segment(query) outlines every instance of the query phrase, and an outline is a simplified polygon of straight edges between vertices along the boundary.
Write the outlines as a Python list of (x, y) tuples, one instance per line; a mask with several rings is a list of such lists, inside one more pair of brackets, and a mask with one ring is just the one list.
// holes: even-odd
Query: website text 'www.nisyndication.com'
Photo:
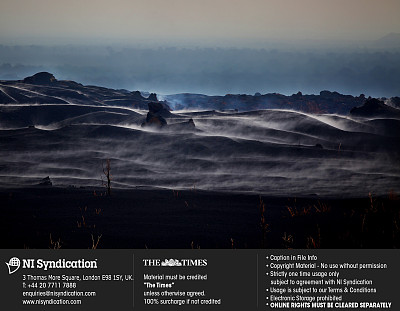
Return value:
[[(24, 297), (82, 297), (96, 297), (96, 292), (69, 291), (35, 291), (33, 292), (24, 292), (22, 293)], [(79, 305), (83, 302), (79, 299), (55, 299), (23, 299), (22, 301), (23, 305)]]
[(82, 301), (79, 299), (68, 300), (66, 299), (30, 299), (26, 300), (22, 300), (22, 304), (25, 305), (78, 305), (82, 304)]

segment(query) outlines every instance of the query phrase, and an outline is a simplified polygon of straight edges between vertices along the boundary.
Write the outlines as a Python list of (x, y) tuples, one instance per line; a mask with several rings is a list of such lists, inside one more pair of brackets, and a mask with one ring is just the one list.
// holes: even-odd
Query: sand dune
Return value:
[[(315, 114), (284, 109), (271, 109), (248, 111), (227, 110), (223, 111), (170, 111), (165, 103), (155, 104), (154, 109), (159, 109), (169, 125), (161, 127), (142, 126), (146, 119), (148, 104), (157, 99), (154, 93), (146, 99), (140, 93), (83, 85), (70, 81), (50, 81), (46, 85), (0, 81), (0, 187), (8, 187), (37, 185), (43, 177), (50, 176), (54, 186), (86, 186), (101, 187), (102, 168), (107, 158), (111, 160), (114, 188), (155, 187), (181, 189), (193, 188), (207, 190), (275, 195), (315, 195), (340, 197), (364, 195), (369, 193), (384, 194), (391, 190), (400, 191), (400, 121), (398, 114), (390, 115), (390, 111), (383, 102), (375, 101), (354, 111), (363, 113), (345, 115), (333, 114)], [(368, 115), (369, 111), (377, 110), (379, 115)]]
[(286, 195), (357, 196), (370, 192), (386, 193), (391, 189), (399, 190), (400, 180), (400, 170), (398, 166), (400, 143), (399, 133), (389, 129), (399, 126), (399, 120), (389, 119), (378, 119), (374, 120), (334, 115), (315, 115), (283, 110), (265, 110), (239, 113), (193, 112), (175, 112), (168, 120), (169, 125), (193, 118), (196, 128), (195, 132), (185, 132), (141, 127), (145, 114), (122, 108), (96, 107), (69, 105), (3, 106), (1, 108), (0, 155), (2, 162), (0, 169), (0, 183), (1, 187), (36, 184), (43, 177), (50, 176), (55, 186), (100, 186), (103, 162), (111, 158), (114, 187), (129, 188), (145, 186), (181, 189), (197, 188), (207, 190)]

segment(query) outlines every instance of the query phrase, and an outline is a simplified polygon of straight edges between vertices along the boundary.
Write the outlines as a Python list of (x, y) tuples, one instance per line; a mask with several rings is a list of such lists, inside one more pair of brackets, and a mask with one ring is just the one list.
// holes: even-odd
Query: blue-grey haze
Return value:
[(53, 46), (12, 46), (0, 45), (0, 80), (17, 80), (41, 71), (53, 72), (57, 79), (73, 80), (80, 83), (96, 85), (119, 89), (137, 90), (155, 92), (159, 94), (168, 94), (189, 92), (216, 95), (222, 95), (230, 93), (252, 94), (256, 92), (265, 93), (276, 92), (289, 95), (300, 91), (306, 94), (315, 94), (323, 90), (337, 91), (346, 94), (358, 95), (362, 93), (368, 96), (383, 97), (400, 96), (400, 49), (372, 49), (368, 48), (336, 49), (300, 49), (280, 48), (276, 49), (224, 48), (142, 48), (138, 47), (65, 45)]

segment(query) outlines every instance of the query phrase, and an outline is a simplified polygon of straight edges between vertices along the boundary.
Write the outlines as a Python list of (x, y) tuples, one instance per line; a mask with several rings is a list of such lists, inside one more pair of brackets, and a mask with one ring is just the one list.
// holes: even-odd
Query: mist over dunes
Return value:
[[(321, 100), (328, 110), (310, 113), (306, 105), (291, 106), (298, 109), (288, 109), (285, 104), (295, 98), (287, 97), (285, 102), (274, 102), (274, 97), (257, 109), (250, 109), (262, 94), (240, 100), (240, 94), (234, 98), (241, 104), (228, 110), (211, 109), (205, 104), (193, 110), (169, 110), (168, 101), (160, 103), (154, 93), (150, 98), (134, 92), (83, 85), (75, 82), (58, 80), (51, 74), (46, 73), (20, 81), (0, 81), (0, 88), (0, 153), (2, 160), (0, 168), (0, 183), (2, 187), (36, 185), (43, 177), (50, 176), (54, 186), (83, 186), (98, 187), (101, 183), (100, 177), (105, 159), (111, 159), (114, 188), (158, 187), (172, 189), (197, 189), (217, 191), (244, 192), (276, 195), (362, 196), (369, 192), (381, 194), (400, 190), (400, 172), (397, 164), (400, 157), (400, 117), (398, 109), (387, 105), (382, 101), (350, 96), (342, 97), (362, 108), (352, 109), (350, 104), (341, 114), (333, 113), (343, 103), (334, 100), (344, 95), (325, 91), (314, 97), (315, 101)], [(158, 122), (145, 126), (152, 118), (165, 119), (165, 125)], [(302, 95), (296, 94), (301, 104)], [(193, 95), (204, 100), (204, 95)], [(218, 97), (224, 103), (224, 97)]]

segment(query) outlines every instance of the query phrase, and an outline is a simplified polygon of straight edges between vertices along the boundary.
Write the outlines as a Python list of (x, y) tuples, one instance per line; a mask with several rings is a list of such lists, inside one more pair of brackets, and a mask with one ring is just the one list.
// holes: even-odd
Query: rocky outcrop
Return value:
[[(149, 100), (138, 91), (131, 92), (123, 89), (112, 89), (91, 85), (85, 85), (69, 80), (57, 80), (54, 75), (48, 72), (39, 72), (22, 80), (8, 81), (0, 81), (2, 88), (0, 91), (0, 103), (4, 104), (13, 103), (25, 104), (38, 103), (65, 104), (65, 102), (73, 102), (77, 104), (84, 104), (88, 106), (119, 106), (141, 109), (147, 109)], [(19, 84), (23, 83), (30, 86), (27, 88), (21, 89), (13, 87), (14, 84)]]
[(160, 102), (149, 102), (148, 105), (149, 112), (153, 113), (153, 114), (161, 116), (165, 118), (167, 118), (171, 116), (171, 114), (169, 106), (164, 103)]
[(196, 131), (195, 123), (194, 122), (192, 118), (185, 122), (182, 122), (169, 125), (168, 126), (168, 130), (177, 131), (191, 132)]
[(140, 100), (144, 100), (145, 98), (141, 95), (140, 91), (134, 91), (129, 94), (131, 95), (133, 99)]
[(146, 120), (143, 124), (142, 122), (142, 127), (148, 126), (161, 127), (165, 126), (167, 125), (167, 121), (161, 116), (153, 113), (149, 111), (147, 115)]
[(375, 98), (370, 98), (360, 107), (354, 107), (350, 112), (351, 116), (370, 117), (400, 117), (400, 110), (394, 108), (387, 105), (382, 101)]
[(50, 187), (52, 186), (52, 182), (49, 176), (48, 176), (44, 178), (39, 182), (39, 184), (37, 185), (41, 186), (45, 186)]
[(241, 111), (257, 110), (264, 109), (287, 109), (311, 113), (327, 113), (348, 114), (351, 109), (355, 106), (362, 105), (366, 100), (364, 95), (357, 96), (345, 95), (335, 92), (326, 91), (321, 91), (319, 95), (309, 95), (299, 92), (290, 96), (288, 96), (276, 93), (262, 94), (258, 92), (253, 95), (255, 96), (240, 94), (228, 94), (224, 96), (209, 96), (198, 94), (184, 94), (166, 95), (164, 97), (170, 106), (175, 109), (206, 109), (210, 110), (227, 111), (234, 109)]
[(148, 98), (148, 100), (153, 101), (158, 101), (157, 96), (155, 93), (151, 93)]
[(393, 97), (389, 99), (389, 100), (390, 103), (393, 107), (398, 108), (400, 109), (400, 97)]
[(169, 106), (162, 102), (152, 102), (148, 103), (149, 110), (145, 120), (141, 126), (143, 127), (147, 127), (149, 126), (157, 128), (162, 128), (166, 130), (177, 131), (192, 131), (196, 130), (195, 124), (192, 118), (187, 121), (183, 122), (175, 123), (169, 125), (165, 118), (174, 117), (169, 110)]
[(147, 114), (146, 119), (144, 123), (142, 123), (142, 127), (149, 126), (162, 127), (167, 125), (167, 122), (164, 117), (167, 117), (171, 115), (170, 111), (168, 110), (168, 106), (162, 103), (158, 102), (149, 102), (148, 105), (149, 112)]
[(57, 80), (54, 76), (53, 74), (46, 72), (39, 72), (32, 76), (28, 77), (26, 77), (23, 81), (24, 83), (40, 85), (49, 85), (54, 83), (58, 81)]

